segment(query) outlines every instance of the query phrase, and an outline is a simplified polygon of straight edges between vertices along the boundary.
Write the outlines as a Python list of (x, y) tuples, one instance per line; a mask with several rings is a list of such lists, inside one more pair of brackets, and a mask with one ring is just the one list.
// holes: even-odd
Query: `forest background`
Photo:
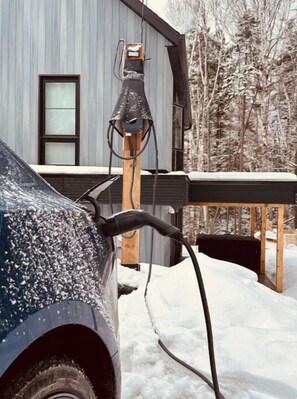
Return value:
[[(168, 0), (167, 14), (173, 25), (181, 32), (186, 34), (193, 123), (191, 130), (185, 132), (185, 171), (224, 172), (234, 171), (255, 172), (297, 172), (297, 0)], [(193, 244), (198, 233), (228, 233), (247, 234), (249, 214), (247, 209), (187, 207), (184, 212), (184, 232)], [(285, 217), (285, 228), (297, 228), (296, 206), (287, 206)], [(271, 210), (270, 218), (274, 224), (275, 216)]]

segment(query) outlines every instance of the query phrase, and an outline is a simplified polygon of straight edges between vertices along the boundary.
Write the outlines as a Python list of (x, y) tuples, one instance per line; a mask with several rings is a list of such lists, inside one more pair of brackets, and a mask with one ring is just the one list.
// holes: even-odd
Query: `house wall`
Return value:
[[(29, 163), (38, 164), (38, 93), (39, 75), (61, 74), (80, 75), (81, 104), (80, 123), (80, 164), (108, 166), (109, 154), (106, 137), (109, 120), (120, 90), (121, 84), (113, 75), (112, 71), (116, 47), (119, 39), (123, 38), (128, 42), (140, 42), (141, 18), (118, 0), (0, 0), (0, 118), (1, 124), (0, 137)], [(159, 168), (171, 170), (172, 110), (173, 79), (166, 46), (170, 44), (165, 38), (144, 22), (144, 30), (147, 34), (146, 39), (146, 57), (151, 59), (146, 62), (145, 76), (146, 92), (155, 123), (158, 140), (159, 154)], [(155, 168), (154, 144), (152, 138), (150, 144), (142, 155), (142, 168)], [(122, 139), (117, 136), (115, 140), (116, 150), (121, 153)], [(113, 165), (120, 166), (120, 160), (114, 160)]]

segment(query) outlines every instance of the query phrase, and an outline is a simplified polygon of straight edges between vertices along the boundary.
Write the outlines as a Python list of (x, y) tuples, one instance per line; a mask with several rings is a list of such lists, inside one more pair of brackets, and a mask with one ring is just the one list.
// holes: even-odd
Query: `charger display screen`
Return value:
[(136, 58), (140, 57), (140, 52), (138, 51), (134, 51), (128, 50), (128, 57), (138, 57)]

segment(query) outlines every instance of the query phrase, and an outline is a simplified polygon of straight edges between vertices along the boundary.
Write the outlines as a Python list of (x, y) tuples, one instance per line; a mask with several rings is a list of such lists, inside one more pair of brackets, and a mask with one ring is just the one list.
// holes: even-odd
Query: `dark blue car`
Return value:
[(117, 282), (112, 240), (104, 236), (99, 223), (95, 223), (83, 208), (55, 191), (0, 140), (0, 399), (85, 399), (102, 398), (111, 399), (120, 397), (120, 370), (117, 316)]

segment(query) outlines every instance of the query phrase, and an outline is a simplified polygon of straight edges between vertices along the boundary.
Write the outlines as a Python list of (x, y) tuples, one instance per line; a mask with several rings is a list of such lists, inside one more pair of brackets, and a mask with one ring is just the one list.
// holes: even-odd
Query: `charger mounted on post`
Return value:
[(153, 122), (148, 102), (145, 94), (144, 83), (144, 47), (142, 43), (131, 43), (125, 45), (124, 52), (125, 60), (124, 64), (122, 88), (117, 102), (111, 117), (110, 122), (118, 133), (124, 137), (126, 133), (136, 134), (140, 134), (143, 141)]
[[(123, 153), (120, 157), (123, 161), (123, 179), (122, 202), (122, 210), (133, 209), (140, 209), (141, 173), (141, 155), (148, 143), (153, 122), (151, 113), (145, 93), (144, 84), (144, 47), (142, 43), (131, 43), (124, 46), (124, 64), (122, 86), (119, 96), (110, 120), (110, 127), (108, 130), (108, 141), (111, 152), (117, 156), (112, 146), (114, 130), (123, 137)], [(132, 268), (139, 269), (139, 232), (135, 231), (129, 236), (123, 236), (122, 244), (121, 263)], [(147, 137), (143, 146), (140, 144), (147, 134)]]
[[(216, 399), (224, 399), (219, 390), (215, 361), (211, 323), (203, 280), (197, 259), (190, 245), (184, 238), (179, 229), (164, 222), (155, 217), (155, 196), (157, 184), (158, 168), (158, 154), (156, 134), (150, 109), (144, 92), (144, 53), (142, 44), (127, 44), (125, 48), (125, 60), (122, 89), (110, 120), (110, 124), (107, 135), (108, 143), (110, 150), (110, 171), (112, 154), (123, 160), (123, 171), (122, 212), (114, 215), (107, 219), (101, 226), (105, 235), (111, 237), (122, 234), (122, 245), (121, 264), (140, 271), (139, 258), (139, 240), (138, 229), (144, 226), (152, 226), (151, 244), (153, 241), (153, 229), (157, 230), (161, 235), (173, 238), (185, 245), (191, 257), (197, 278), (205, 318), (211, 371), (213, 383), (198, 371), (173, 355), (159, 339), (159, 344), (171, 357), (203, 379), (214, 391)], [(153, 192), (153, 215), (140, 210), (140, 156), (148, 143), (151, 131), (153, 131), (156, 154), (156, 169)], [(123, 155), (119, 156), (112, 147), (114, 129), (123, 137)], [(150, 280), (152, 263), (153, 243), (151, 246), (150, 270), (144, 295), (146, 297), (148, 284)], [(141, 141), (147, 133), (148, 139), (141, 150)], [(134, 231), (130, 237), (123, 235), (130, 231)]]

